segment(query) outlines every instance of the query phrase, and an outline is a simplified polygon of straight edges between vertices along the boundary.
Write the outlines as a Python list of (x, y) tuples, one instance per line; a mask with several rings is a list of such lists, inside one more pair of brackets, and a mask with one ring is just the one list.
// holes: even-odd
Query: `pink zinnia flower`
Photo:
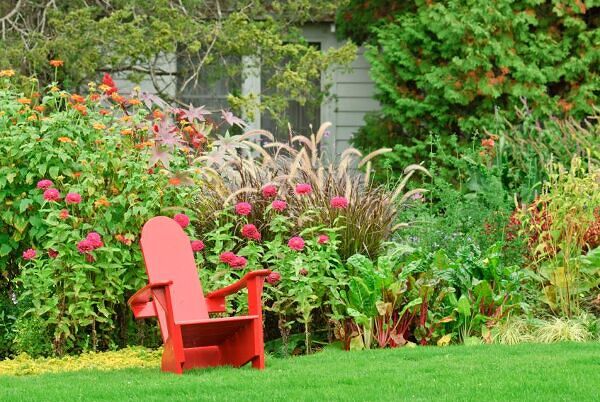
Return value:
[(281, 279), (281, 277), (280, 273), (276, 272), (272, 272), (267, 276), (266, 280), (269, 284), (274, 285), (278, 283)]
[(66, 203), (69, 204), (79, 204), (81, 201), (81, 195), (77, 193), (68, 193), (65, 198)]
[(248, 224), (244, 225), (241, 231), (242, 236), (243, 236), (250, 239), (257, 240), (261, 240), (261, 234), (257, 229), (255, 225), (251, 224)]
[(189, 225), (190, 221), (189, 217), (187, 215), (183, 214), (176, 214), (173, 219), (183, 228), (187, 227)]
[(58, 256), (58, 252), (56, 250), (52, 249), (48, 249), (48, 251), (47, 252), (49, 257), (53, 259), (57, 257)]
[(239, 256), (236, 256), (234, 260), (229, 264), (231, 268), (235, 268), (240, 269), (244, 268), (247, 264), (247, 259), (243, 257)]
[(61, 219), (65, 219), (69, 217), (69, 211), (65, 209), (62, 209), (59, 214), (59, 218)]
[(80, 253), (87, 253), (94, 250), (94, 246), (93, 245), (88, 239), (85, 239), (77, 243), (77, 248)]
[(22, 255), (23, 259), (27, 260), (31, 260), (35, 258), (37, 253), (35, 249), (30, 248), (25, 251), (24, 251)]
[(192, 241), (191, 242), (191, 247), (194, 252), (198, 252), (202, 251), (205, 247), (204, 243), (200, 240), (194, 240)]
[(304, 248), (305, 244), (304, 240), (300, 237), (296, 236), (291, 238), (288, 242), (288, 247), (293, 250), (298, 251), (302, 251)]
[(96, 232), (91, 232), (86, 236), (86, 240), (90, 242), (90, 243), (94, 249), (99, 248), (103, 246), (103, 241), (102, 243), (101, 236)]
[(330, 238), (326, 235), (323, 234), (318, 236), (318, 243), (321, 244), (326, 244)]
[(60, 198), (60, 194), (58, 190), (53, 188), (48, 188), (50, 189), (45, 190), (43, 194), (43, 196), (45, 200), (53, 202), (58, 200)]
[(233, 252), (229, 251), (228, 251), (220, 254), (219, 259), (222, 262), (231, 265), (231, 264), (237, 257)]
[(302, 268), (299, 270), (299, 274), (302, 276), (307, 276), (308, 274), (308, 270), (306, 268)]
[(47, 179), (44, 179), (37, 182), (37, 188), (46, 190), (47, 189), (53, 186), (53, 182), (52, 181)]
[(239, 215), (246, 216), (250, 214), (252, 208), (251, 204), (250, 204), (246, 202), (240, 202), (235, 205), (235, 212)]
[(297, 184), (295, 188), (295, 193), (298, 195), (307, 195), (311, 193), (312, 193), (312, 187), (310, 184), (304, 183), (300, 183), (302, 184)]
[(267, 185), (262, 188), (262, 193), (263, 197), (268, 198), (272, 198), (276, 196), (278, 191), (276, 186), (274, 185)]
[(271, 205), (274, 210), (281, 212), (287, 207), (287, 203), (285, 201), (281, 200), (274, 200)]
[(335, 196), (337, 197), (333, 197), (330, 201), (330, 204), (332, 208), (340, 209), (344, 209), (348, 207), (348, 201), (345, 197), (339, 196)]

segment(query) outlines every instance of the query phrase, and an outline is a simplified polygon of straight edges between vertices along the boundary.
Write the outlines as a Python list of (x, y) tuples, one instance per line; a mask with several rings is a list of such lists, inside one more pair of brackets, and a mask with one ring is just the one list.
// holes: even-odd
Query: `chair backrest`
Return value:
[[(198, 274), (190, 241), (178, 223), (168, 217), (158, 216), (149, 220), (143, 227), (140, 242), (147, 272), (149, 283), (172, 281), (171, 292), (173, 311), (175, 322), (203, 319), (208, 318), (207, 308)], [(163, 325), (161, 321), (161, 331)]]

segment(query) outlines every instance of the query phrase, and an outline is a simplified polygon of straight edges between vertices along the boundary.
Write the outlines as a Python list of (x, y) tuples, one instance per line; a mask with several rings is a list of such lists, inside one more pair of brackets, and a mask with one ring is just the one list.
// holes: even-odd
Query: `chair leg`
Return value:
[[(164, 345), (163, 355), (161, 361), (161, 368), (163, 372), (171, 372), (177, 374), (183, 374), (183, 361), (180, 361), (177, 357), (179, 353), (175, 350), (175, 346), (171, 337)], [(181, 354), (183, 354), (183, 350), (181, 350)]]
[(252, 359), (252, 367), (261, 370), (265, 368), (265, 362), (264, 353), (261, 354)]

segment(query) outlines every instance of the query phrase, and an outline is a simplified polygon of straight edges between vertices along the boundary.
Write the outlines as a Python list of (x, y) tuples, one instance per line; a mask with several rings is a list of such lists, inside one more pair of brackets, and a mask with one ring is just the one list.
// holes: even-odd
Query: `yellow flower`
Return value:
[(0, 77), (10, 77), (15, 75), (15, 71), (11, 69), (6, 69), (8, 70), (0, 70)]
[(50, 89), (51, 92), (54, 92), (59, 91), (59, 88), (55, 86), (52, 86)]
[(37, 120), (37, 116), (35, 115), (31, 115), (26, 119), (29, 121), (33, 121)]
[(104, 124), (97, 122), (93, 124), (93, 128), (98, 130), (102, 130), (107, 128), (106, 127)]

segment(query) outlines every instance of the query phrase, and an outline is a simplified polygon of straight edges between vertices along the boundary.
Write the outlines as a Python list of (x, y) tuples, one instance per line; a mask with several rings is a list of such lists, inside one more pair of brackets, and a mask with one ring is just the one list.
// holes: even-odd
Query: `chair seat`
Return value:
[(246, 326), (251, 324), (254, 320), (259, 319), (257, 315), (227, 317), (177, 322), (181, 326), (184, 348), (189, 348), (218, 345), (237, 333), (237, 331)]

